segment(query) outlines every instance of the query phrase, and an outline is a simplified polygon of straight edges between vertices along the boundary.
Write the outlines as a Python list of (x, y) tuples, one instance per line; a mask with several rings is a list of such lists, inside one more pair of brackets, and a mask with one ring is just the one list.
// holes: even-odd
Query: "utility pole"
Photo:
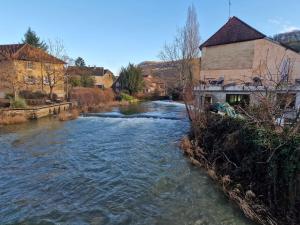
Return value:
[(231, 16), (231, 7), (232, 3), (231, 5), (231, 0), (228, 0), (229, 6), (229, 20)]

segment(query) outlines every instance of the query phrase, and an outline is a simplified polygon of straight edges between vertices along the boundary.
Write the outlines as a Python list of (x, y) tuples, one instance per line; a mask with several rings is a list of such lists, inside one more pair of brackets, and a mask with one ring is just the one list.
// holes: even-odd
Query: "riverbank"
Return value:
[(221, 188), (228, 197), (230, 199), (237, 204), (247, 217), (259, 224), (268, 225), (282, 225), (299, 224), (300, 220), (299, 214), (300, 168), (298, 163), (300, 158), (299, 150), (299, 138), (297, 135), (288, 137), (274, 131), (259, 129), (245, 121), (215, 114), (208, 112), (199, 116), (198, 120), (192, 122), (191, 132), (188, 137), (184, 138), (181, 144), (181, 147), (190, 160), (192, 164), (205, 169), (208, 175), (219, 184)]

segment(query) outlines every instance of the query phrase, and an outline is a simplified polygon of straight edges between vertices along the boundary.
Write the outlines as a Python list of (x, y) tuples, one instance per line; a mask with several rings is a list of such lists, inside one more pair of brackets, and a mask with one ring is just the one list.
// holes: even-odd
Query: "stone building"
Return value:
[(200, 93), (206, 93), (202, 98), (209, 102), (228, 102), (234, 104), (244, 101), (249, 102), (255, 101), (254, 96), (251, 94), (256, 91), (262, 91), (262, 83), (270, 85), (283, 81), (287, 82), (290, 92), (297, 95), (296, 105), (300, 105), (300, 55), (292, 49), (269, 38), (236, 17), (231, 17), (229, 21), (204, 43), (200, 47), (202, 54), (200, 78), (200, 85), (195, 89)]
[(114, 77), (113, 73), (109, 70), (102, 67), (83, 67), (69, 66), (67, 70), (67, 75), (73, 77), (79, 78), (82, 76), (88, 76), (93, 78), (95, 82), (95, 86), (101, 88), (111, 88), (114, 81)]
[(144, 84), (143, 93), (145, 95), (153, 96), (162, 97), (167, 95), (166, 85), (164, 81), (161, 78), (152, 76), (153, 75), (147, 75), (143, 76), (144, 80)]
[(0, 45), (0, 98), (4, 98), (6, 94), (15, 94), (22, 90), (26, 90), (34, 92), (39, 91), (50, 93), (50, 86), (55, 82), (53, 92), (57, 94), (57, 97), (64, 98), (65, 94), (64, 85), (65, 62), (55, 57), (40, 49), (27, 44), (11, 44), (9, 45)]

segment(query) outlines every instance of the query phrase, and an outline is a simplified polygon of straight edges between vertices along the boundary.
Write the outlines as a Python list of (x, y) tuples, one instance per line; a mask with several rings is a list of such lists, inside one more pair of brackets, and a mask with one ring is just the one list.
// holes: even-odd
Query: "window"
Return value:
[(45, 70), (50, 70), (51, 69), (51, 65), (49, 63), (45, 63), (44, 68), (45, 66)]
[(43, 84), (49, 85), (50, 83), (49, 84), (49, 80), (48, 76), (45, 76), (43, 79)]
[(226, 97), (226, 102), (233, 106), (238, 105), (242, 106), (240, 107), (246, 107), (244, 106), (249, 105), (250, 101), (250, 95), (246, 94), (227, 94)]
[(27, 69), (32, 70), (34, 66), (33, 63), (34, 62), (29, 62), (31, 61), (27, 62)]
[(205, 96), (204, 101), (204, 103), (209, 105), (212, 104), (212, 97), (210, 96)]
[(28, 75), (24, 77), (24, 80), (26, 84), (30, 84), (31, 85), (36, 83), (36, 78), (35, 77), (31, 75)]

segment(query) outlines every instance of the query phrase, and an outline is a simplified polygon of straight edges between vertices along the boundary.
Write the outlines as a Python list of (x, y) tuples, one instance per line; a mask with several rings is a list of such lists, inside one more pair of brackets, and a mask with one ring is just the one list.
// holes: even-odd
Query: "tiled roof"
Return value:
[(0, 54), (6, 59), (10, 58), (11, 59), (20, 60), (24, 60), (40, 62), (50, 63), (65, 64), (65, 62), (49, 54), (41, 49), (32, 46), (28, 44), (11, 44), (7, 45), (0, 45)]
[(231, 17), (227, 23), (222, 27), (212, 36), (205, 42), (200, 46), (201, 50), (204, 47), (214, 46), (233, 43), (261, 39), (265, 38), (266, 36), (238, 18), (236, 17)]
[(8, 54), (10, 56), (14, 54), (24, 46), (26, 44), (12, 44), (8, 45), (0, 45), (0, 51), (3, 55), (7, 55)]

